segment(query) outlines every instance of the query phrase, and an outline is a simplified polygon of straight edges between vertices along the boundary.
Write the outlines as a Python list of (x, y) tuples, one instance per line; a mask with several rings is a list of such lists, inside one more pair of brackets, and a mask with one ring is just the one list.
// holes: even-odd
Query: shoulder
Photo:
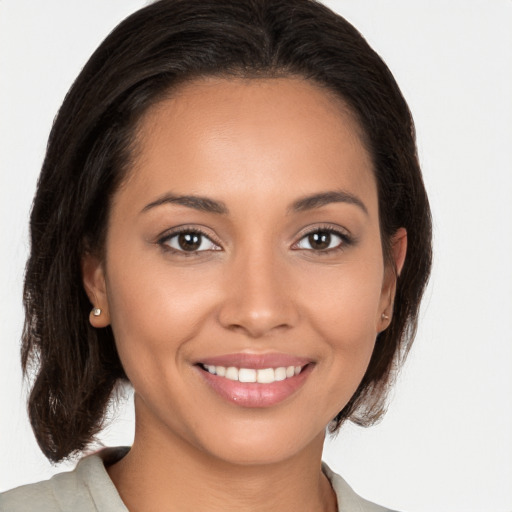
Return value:
[(338, 510), (341, 512), (394, 512), (389, 509), (368, 501), (359, 496), (348, 484), (342, 477), (334, 472), (324, 463), (322, 465), (322, 470), (329, 480), (337, 497), (338, 505)]
[(74, 470), (58, 474), (48, 480), (33, 484), (25, 485), (0, 494), (0, 512), (23, 512), (35, 510), (39, 512), (59, 512), (64, 511), (85, 512), (101, 510), (108, 510), (114, 512), (128, 512), (123, 503), (105, 468), (105, 463), (120, 458), (126, 453), (127, 449), (119, 448), (117, 449), (108, 449), (84, 458), (79, 462)]

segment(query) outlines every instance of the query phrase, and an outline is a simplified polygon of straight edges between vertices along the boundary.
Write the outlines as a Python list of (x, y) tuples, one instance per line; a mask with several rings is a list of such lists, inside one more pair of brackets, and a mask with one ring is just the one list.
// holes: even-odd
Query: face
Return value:
[[(278, 461), (297, 455), (323, 438), (325, 427), (352, 397), (369, 363), (377, 333), (388, 325), (382, 314), (390, 315), (395, 283), (394, 275), (383, 261), (376, 188), (371, 160), (361, 141), (359, 127), (346, 108), (325, 91), (302, 79), (205, 80), (188, 84), (150, 110), (140, 123), (136, 159), (127, 179), (114, 196), (108, 229), (104, 262), (88, 256), (83, 264), (85, 286), (93, 303), (103, 309), (102, 316), (90, 318), (98, 328), (110, 323), (124, 368), (135, 390), (137, 423), (146, 439), (157, 438), (179, 443), (225, 461), (248, 464)], [(400, 267), (405, 243), (397, 241), (396, 262)]]

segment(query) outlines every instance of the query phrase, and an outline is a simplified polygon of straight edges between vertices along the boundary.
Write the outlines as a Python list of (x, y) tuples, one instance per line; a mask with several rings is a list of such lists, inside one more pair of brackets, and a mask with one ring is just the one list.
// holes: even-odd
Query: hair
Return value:
[(332, 433), (347, 419), (364, 426), (376, 422), (385, 410), (387, 391), (414, 338), (420, 302), (431, 268), (431, 222), (429, 206), (417, 157), (414, 126), (410, 111), (389, 69), (351, 24), (315, 0), (160, 0), (134, 13), (116, 27), (90, 58), (68, 93), (54, 122), (30, 217), (31, 252), (26, 269), (24, 299), (26, 314), (22, 345), (22, 364), (25, 375), (35, 374), (28, 404), (30, 420), (40, 447), (47, 458), (55, 462), (84, 450), (94, 439), (104, 424), (107, 407), (117, 383), (128, 380), (118, 357), (111, 328), (94, 329), (88, 321), (91, 304), (82, 286), (81, 261), (85, 253), (103, 253), (111, 199), (129, 170), (138, 122), (148, 109), (185, 82), (208, 76), (254, 78), (301, 77), (320, 85), (341, 98), (357, 118), (372, 159), (377, 186), (384, 259), (389, 260), (391, 237), (402, 226), (408, 233), (407, 259), (397, 282), (393, 318), (388, 328), (379, 334), (369, 366), (355, 394), (329, 425)]

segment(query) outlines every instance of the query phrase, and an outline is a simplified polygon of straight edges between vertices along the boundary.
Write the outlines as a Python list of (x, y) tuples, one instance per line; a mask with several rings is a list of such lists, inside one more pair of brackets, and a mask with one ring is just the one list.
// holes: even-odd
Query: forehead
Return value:
[(298, 78), (250, 79), (205, 78), (182, 86), (148, 110), (139, 123), (134, 164), (126, 184), (138, 196), (159, 194), (164, 186), (177, 193), (197, 193), (218, 197), (227, 194), (246, 194), (253, 202), (257, 197), (270, 202), (274, 196), (280, 200), (313, 192), (342, 188), (372, 196), (368, 200), (377, 199), (371, 159), (363, 143), (362, 130), (348, 107), (331, 92), (307, 80)]

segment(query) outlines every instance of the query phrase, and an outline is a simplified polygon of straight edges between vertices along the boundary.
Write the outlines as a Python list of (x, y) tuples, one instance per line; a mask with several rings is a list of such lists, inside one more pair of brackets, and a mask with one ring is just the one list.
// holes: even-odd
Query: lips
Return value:
[(219, 356), (205, 359), (196, 365), (200, 370), (201, 375), (211, 389), (223, 398), (239, 406), (260, 408), (276, 405), (297, 392), (303, 385), (310, 373), (314, 365), (312, 361), (306, 359), (284, 354), (245, 354), (241, 353)]

